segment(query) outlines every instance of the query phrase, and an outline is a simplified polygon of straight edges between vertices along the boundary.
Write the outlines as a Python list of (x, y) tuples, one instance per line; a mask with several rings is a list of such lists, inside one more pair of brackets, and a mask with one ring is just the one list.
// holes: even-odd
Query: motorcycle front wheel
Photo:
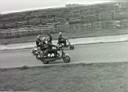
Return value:
[(64, 64), (65, 63), (69, 63), (70, 61), (70, 57), (67, 55), (63, 57)]

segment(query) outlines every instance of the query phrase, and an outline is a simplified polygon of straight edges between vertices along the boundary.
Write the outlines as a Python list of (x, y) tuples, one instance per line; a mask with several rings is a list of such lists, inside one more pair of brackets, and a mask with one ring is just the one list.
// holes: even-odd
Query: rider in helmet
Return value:
[(50, 33), (47, 33), (48, 39), (48, 43), (52, 43), (52, 37)]
[(40, 47), (41, 41), (41, 35), (38, 35), (36, 41), (36, 46), (39, 47)]
[(54, 47), (57, 48), (58, 48), (58, 47), (52, 44), (48, 43), (47, 46), (47, 50), (46, 48), (45, 53), (46, 57), (49, 53), (50, 54), (54, 53), (55, 56), (57, 56), (57, 49), (53, 49)]
[(48, 37), (45, 37), (45, 39), (43, 45), (44, 46), (42, 50), (44, 51), (44, 55), (47, 56), (49, 55), (47, 54), (51, 54), (54, 53), (55, 56), (57, 56), (57, 50), (53, 48), (55, 47), (56, 48), (58, 48), (58, 47), (52, 44), (52, 37), (49, 33), (48, 35), (47, 33)]
[(47, 47), (47, 42), (46, 37), (42, 37), (40, 45), (40, 49), (43, 51), (45, 51), (46, 50), (48, 46)]
[(62, 32), (59, 32), (58, 41), (59, 46), (60, 44), (64, 44), (65, 47), (66, 45), (66, 39), (63, 37)]

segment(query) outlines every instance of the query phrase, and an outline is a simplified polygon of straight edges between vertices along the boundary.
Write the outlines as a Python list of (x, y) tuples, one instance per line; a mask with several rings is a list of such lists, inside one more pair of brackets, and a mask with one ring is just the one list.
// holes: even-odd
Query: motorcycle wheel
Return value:
[(47, 60), (40, 60), (45, 64), (49, 64), (49, 61)]
[(67, 55), (63, 57), (64, 64), (65, 63), (69, 63), (70, 61), (70, 57)]
[(41, 59), (40, 55), (37, 54), (36, 57), (37, 60), (40, 60)]
[(33, 55), (35, 55), (35, 50), (32, 50)]
[(74, 46), (72, 45), (70, 45), (70, 50), (73, 50), (74, 48)]

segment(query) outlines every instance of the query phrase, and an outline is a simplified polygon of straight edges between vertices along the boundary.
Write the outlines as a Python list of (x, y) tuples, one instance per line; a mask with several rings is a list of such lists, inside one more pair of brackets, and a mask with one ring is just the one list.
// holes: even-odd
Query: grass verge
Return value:
[(84, 64), (68, 65), (45, 67), (38, 67), (28, 68), (22, 69), (24, 68), (8, 69), (0, 69), (0, 90), (3, 91), (34, 91), (53, 92), (127, 92), (128, 90), (128, 63), (100, 63), (98, 64)]

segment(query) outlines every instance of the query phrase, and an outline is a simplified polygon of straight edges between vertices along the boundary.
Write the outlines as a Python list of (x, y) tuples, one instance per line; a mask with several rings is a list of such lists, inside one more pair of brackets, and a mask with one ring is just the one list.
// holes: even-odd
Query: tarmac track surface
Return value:
[[(74, 50), (68, 50), (64, 51), (66, 52), (70, 55), (71, 59), (71, 63), (77, 62), (92, 63), (96, 63), (113, 62), (127, 62), (128, 60), (128, 42), (116, 42), (114, 43), (100, 43), (96, 44), (80, 45), (76, 45)], [(14, 50), (0, 51), (0, 68), (4, 68), (19, 67), (26, 65), (29, 66), (38, 66), (43, 65), (41, 61), (36, 60), (35, 56), (31, 53), (31, 49), (21, 49), (19, 50)], [(58, 61), (62, 63), (62, 60)]]

